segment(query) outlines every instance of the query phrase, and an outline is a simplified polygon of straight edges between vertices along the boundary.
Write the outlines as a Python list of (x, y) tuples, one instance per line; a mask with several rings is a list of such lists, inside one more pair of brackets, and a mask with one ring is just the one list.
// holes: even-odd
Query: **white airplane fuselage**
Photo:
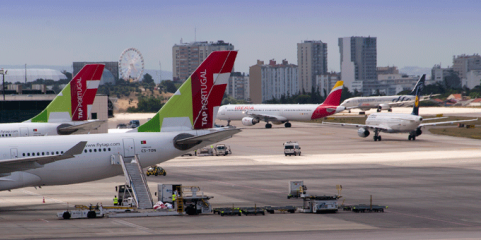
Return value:
[(254, 105), (225, 105), (220, 107), (217, 115), (217, 119), (222, 120), (242, 120), (242, 118), (247, 117), (251, 114), (267, 115), (280, 116), (285, 118), (289, 121), (310, 121), (314, 112), (319, 105), (317, 104), (261, 104), (256, 104)]
[[(138, 155), (141, 166), (146, 167), (171, 159), (188, 151), (182, 151), (174, 147), (173, 141), (174, 137), (181, 133), (188, 133), (195, 136), (210, 133), (210, 130), (190, 130), (192, 131), (139, 133), (138, 132), (115, 134), (70, 135), (61, 137), (55, 136), (47, 136), (39, 138), (22, 138), (0, 139), (0, 159), (25, 158), (34, 156), (59, 155), (66, 151), (81, 141), (88, 141), (82, 153), (71, 158), (50, 163), (39, 168), (22, 171), (11, 172), (11, 175), (0, 177), (0, 191), (30, 186), (61, 185), (92, 181), (115, 176), (123, 173), (121, 165), (111, 163), (111, 156), (119, 154), (125, 157), (132, 157)], [(207, 146), (212, 143), (205, 141), (195, 147)]]
[(60, 122), (38, 123), (28, 122), (14, 123), (10, 123), (0, 124), (0, 138), (20, 137), (39, 136), (45, 136), (58, 135), (58, 127), (62, 125), (66, 126), (71, 125), (73, 126), (86, 123), (86, 121), (79, 121), (75, 122), (71, 121), (72, 122)]
[(396, 113), (374, 113), (370, 114), (366, 120), (365, 124), (371, 126), (378, 126), (390, 129), (389, 131), (384, 131), (382, 132), (395, 133), (412, 132), (418, 128), (422, 121), (422, 117), (417, 115), (406, 114)]
[(402, 95), (398, 96), (383, 96), (361, 97), (355, 97), (347, 99), (339, 105), (348, 108), (346, 109), (353, 108), (358, 108), (364, 110), (368, 110), (372, 108), (377, 108), (380, 106), (386, 110), (391, 108), (390, 104), (394, 104), (394, 106), (399, 107), (408, 106), (412, 106), (413, 102), (414, 102), (415, 96), (411, 95)]

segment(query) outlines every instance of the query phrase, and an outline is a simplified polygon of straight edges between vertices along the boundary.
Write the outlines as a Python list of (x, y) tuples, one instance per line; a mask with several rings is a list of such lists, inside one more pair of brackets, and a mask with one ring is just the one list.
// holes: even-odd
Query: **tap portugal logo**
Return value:
[(201, 77), (200, 81), (201, 85), (201, 103), (202, 105), (201, 110), (202, 126), (203, 126), (207, 125), (208, 121), (208, 107), (207, 109), (208, 103), (208, 91), (207, 80), (206, 73), (207, 75), (207, 70), (203, 70), (205, 71), (201, 72)]
[(78, 79), (77, 80), (77, 91), (76, 95), (77, 99), (77, 105), (76, 110), (77, 108), (77, 113), (78, 119), (82, 119), (83, 117), (83, 104), (82, 106), (83, 100), (83, 94), (82, 83), (82, 79), (80, 78)]

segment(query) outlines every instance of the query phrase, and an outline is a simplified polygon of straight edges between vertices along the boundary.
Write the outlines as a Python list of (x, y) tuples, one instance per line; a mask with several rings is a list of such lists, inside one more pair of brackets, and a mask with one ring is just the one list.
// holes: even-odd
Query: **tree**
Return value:
[(151, 75), (147, 73), (145, 74), (144, 75), (142, 81), (142, 83), (147, 84), (154, 84), (154, 81)]
[(173, 82), (174, 81), (169, 80), (165, 80), (163, 81), (162, 81), (161, 85), (164, 86), (167, 92), (174, 93), (177, 91), (177, 88)]
[(62, 73), (66, 76), (69, 81), (72, 79), (72, 73), (68, 72), (65, 70), (63, 70)]
[(461, 88), (461, 80), (458, 75), (456, 71), (455, 73), (454, 70), (449, 70), (447, 76), (444, 77), (444, 81), (446, 88), (457, 88), (455, 89)]

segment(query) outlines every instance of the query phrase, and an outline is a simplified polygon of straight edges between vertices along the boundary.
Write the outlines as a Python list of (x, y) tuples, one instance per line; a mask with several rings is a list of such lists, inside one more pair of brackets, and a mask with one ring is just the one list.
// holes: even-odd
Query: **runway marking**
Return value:
[(39, 219), (45, 222), (50, 222), (44, 219)]
[(116, 219), (111, 221), (113, 222), (124, 225), (134, 228), (135, 228), (141, 231), (147, 232), (153, 234), (157, 233), (156, 232), (148, 228), (132, 223), (122, 220), (121, 220)]
[(402, 215), (413, 217), (425, 219), (436, 221), (447, 223), (459, 225), (471, 227), (474, 225), (470, 225), (461, 223), (454, 222), (443, 220), (437, 219), (426, 217), (420, 216), (409, 214), (402, 213), (396, 212), (394, 212), (390, 210), (388, 211), (384, 211), (387, 212)]

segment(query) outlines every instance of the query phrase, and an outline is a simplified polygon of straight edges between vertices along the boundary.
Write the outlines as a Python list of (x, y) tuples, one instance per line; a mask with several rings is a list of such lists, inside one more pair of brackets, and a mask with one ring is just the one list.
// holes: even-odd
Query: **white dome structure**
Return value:
[[(67, 79), (67, 77), (62, 73), (56, 70), (50, 69), (27, 69), (27, 82), (31, 82), (37, 80), (37, 79), (52, 80), (57, 81), (63, 79)], [(18, 82), (24, 83), (25, 81), (25, 69), (4, 69), (8, 71), (5, 75), (5, 81), (13, 83)]]

